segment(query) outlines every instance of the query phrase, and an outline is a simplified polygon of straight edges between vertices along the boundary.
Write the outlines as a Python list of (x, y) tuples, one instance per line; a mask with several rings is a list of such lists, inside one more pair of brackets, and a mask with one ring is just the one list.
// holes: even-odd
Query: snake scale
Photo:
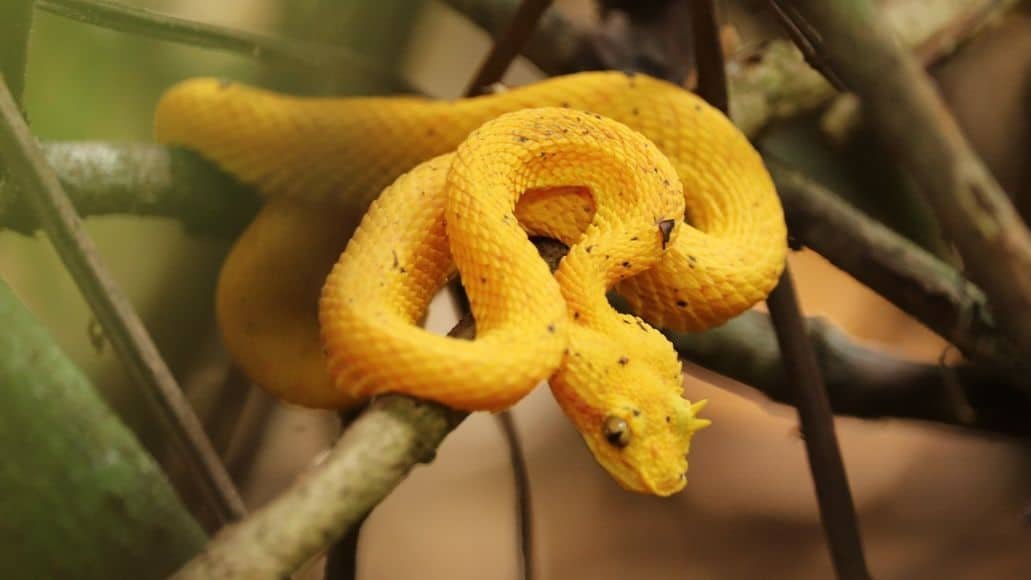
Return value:
[[(544, 378), (598, 461), (625, 489), (667, 496), (685, 487), (686, 454), (694, 432), (709, 424), (682, 395), (681, 366), (670, 344), (653, 326), (696, 331), (720, 324), (764, 298), (779, 278), (787, 252), (784, 218), (775, 190), (757, 152), (725, 116), (682, 88), (642, 75), (597, 71), (561, 77), (492, 95), (447, 102), (405, 97), (297, 98), (212, 79), (191, 79), (168, 90), (157, 107), (157, 139), (196, 150), (269, 197), (263, 209), (234, 246), (220, 277), (216, 308), (227, 346), (251, 380), (288, 401), (314, 407), (341, 408), (382, 392), (401, 392), (469, 410), (498, 410), (512, 405)], [(432, 297), (458, 267), (477, 322), (477, 339), (467, 342), (434, 335), (418, 326)], [(554, 276), (537, 254), (527, 235), (547, 235), (571, 246)], [(605, 298), (611, 288), (626, 298), (639, 317), (615, 312)], [(356, 210), (375, 200), (348, 242)]]

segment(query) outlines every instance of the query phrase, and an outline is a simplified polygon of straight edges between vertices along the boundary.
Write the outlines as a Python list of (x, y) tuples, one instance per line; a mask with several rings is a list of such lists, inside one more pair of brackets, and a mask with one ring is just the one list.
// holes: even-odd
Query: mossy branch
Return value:
[(0, 578), (77, 578), (85, 580), (164, 577), (204, 546), (205, 534), (176, 496), (164, 474), (118, 417), (106, 406), (83, 373), (66, 356), (5, 283), (0, 281), (0, 406), (0, 514)]

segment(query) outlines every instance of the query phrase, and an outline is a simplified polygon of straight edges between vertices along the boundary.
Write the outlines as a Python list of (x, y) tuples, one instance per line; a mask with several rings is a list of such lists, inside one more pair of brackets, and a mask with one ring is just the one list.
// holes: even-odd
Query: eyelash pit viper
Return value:
[[(681, 366), (669, 342), (649, 324), (692, 332), (721, 324), (765, 297), (777, 282), (787, 251), (784, 216), (769, 175), (748, 140), (718, 111), (679, 87), (642, 75), (600, 71), (560, 77), (493, 95), (449, 102), (403, 97), (297, 98), (212, 79), (191, 79), (170, 89), (157, 105), (156, 136), (162, 142), (194, 149), (269, 197), (262, 210), (237, 242), (223, 267), (216, 299), (217, 314), (227, 346), (250, 379), (291, 403), (339, 409), (381, 392), (401, 392), (469, 410), (497, 410), (511, 405), (544, 379), (600, 464), (626, 489), (667, 496), (685, 487), (686, 453), (693, 433), (708, 424), (682, 395)], [(431, 299), (458, 266), (479, 330), (475, 341), (435, 336), (417, 326)], [(553, 277), (537, 254), (527, 234), (554, 236), (571, 247)], [(613, 287), (642, 318), (615, 312), (604, 296)], [(378, 196), (349, 242), (355, 214)]]

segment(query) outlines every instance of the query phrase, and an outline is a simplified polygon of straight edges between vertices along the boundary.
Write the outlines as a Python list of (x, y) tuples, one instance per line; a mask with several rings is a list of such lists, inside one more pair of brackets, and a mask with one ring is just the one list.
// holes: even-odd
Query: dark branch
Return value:
[[(820, 368), (808, 336), (793, 285), (789, 266), (785, 265), (780, 281), (766, 300), (784, 363), (784, 372), (793, 388), (793, 400), (797, 409), (817, 497), (821, 519), (829, 545), (832, 560), (838, 578), (844, 580), (862, 580), (869, 577), (852, 497), (836, 437), (834, 420)], [(713, 5), (710, 0), (698, 0), (693, 3), (692, 19), (695, 31), (699, 74), (699, 87), (706, 89), (701, 95), (715, 98), (709, 103), (726, 113), (728, 105), (725, 70)], [(706, 71), (714, 77), (705, 79), (701, 74)], [(712, 46), (702, 46), (706, 41)]]
[(695, 60), (698, 76), (697, 93), (715, 108), (728, 113), (730, 103), (727, 84), (726, 69), (720, 38), (714, 0), (691, 0), (691, 20), (695, 51)]
[(792, 236), (827, 258), (834, 264), (883, 296), (942, 337), (955, 345), (970, 358), (995, 365), (1010, 366), (1015, 359), (1012, 345), (999, 332), (989, 313), (983, 293), (954, 269), (907, 239), (859, 211), (819, 184), (775, 159), (767, 157), (766, 162), (782, 199)]
[[(899, 359), (884, 352), (861, 346), (829, 322), (820, 318), (808, 318), (805, 325), (826, 383), (831, 406), (835, 414), (871, 418), (915, 419), (1021, 437), (1031, 436), (1031, 422), (1026, 420), (1031, 409), (1031, 398), (1006, 375), (970, 364), (949, 365), (921, 363)], [(752, 310), (718, 328), (702, 333), (666, 333), (679, 353), (688, 361), (752, 387), (775, 401), (793, 405), (793, 387), (787, 379), (768, 315)]]
[(465, 92), (465, 96), (473, 96), (484, 93), (491, 85), (501, 81), (511, 64), (522, 50), (543, 14), (552, 5), (552, 0), (523, 0), (511, 20), (494, 42), (491, 50), (470, 82)]
[[(585, 60), (592, 52), (586, 30), (579, 27), (563, 16), (559, 10), (552, 8), (544, 12), (529, 38), (522, 52), (531, 61), (549, 75), (558, 75), (591, 68)], [(498, 37), (508, 26), (522, 0), (443, 0), (452, 8), (467, 17), (494, 37)]]
[(852, 497), (836, 437), (832, 413), (821, 371), (806, 332), (791, 277), (790, 269), (786, 267), (780, 281), (767, 300), (784, 365), (785, 376), (793, 388), (792, 399), (797, 409), (814, 483), (822, 521), (829, 545), (837, 576), (840, 580), (863, 580), (869, 578)]

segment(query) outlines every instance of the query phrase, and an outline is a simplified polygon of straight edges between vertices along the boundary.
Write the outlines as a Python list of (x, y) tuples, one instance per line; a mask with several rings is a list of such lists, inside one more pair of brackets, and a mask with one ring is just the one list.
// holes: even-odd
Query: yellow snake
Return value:
[[(288, 401), (316, 407), (343, 407), (381, 392), (402, 392), (470, 410), (505, 408), (549, 376), (553, 393), (598, 460), (626, 489), (668, 496), (684, 487), (691, 434), (708, 424), (681, 395), (681, 367), (669, 342), (640, 318), (615, 313), (604, 296), (613, 285), (640, 315), (658, 326), (697, 331), (721, 323), (765, 297), (781, 273), (786, 252), (786, 232), (779, 200), (756, 151), (724, 116), (684, 89), (644, 76), (603, 71), (562, 77), (498, 94), (455, 101), (394, 98), (303, 99), (209, 79), (190, 80), (171, 89), (157, 106), (156, 131), (160, 141), (193, 148), (269, 196), (268, 202), (234, 248), (223, 269), (217, 299), (217, 314), (229, 349), (251, 379)], [(432, 335), (416, 324), (457, 264), (477, 319), (478, 339), (466, 342)], [(553, 278), (527, 238), (527, 232), (558, 238), (572, 247)], [(348, 243), (357, 212), (383, 190)]]

